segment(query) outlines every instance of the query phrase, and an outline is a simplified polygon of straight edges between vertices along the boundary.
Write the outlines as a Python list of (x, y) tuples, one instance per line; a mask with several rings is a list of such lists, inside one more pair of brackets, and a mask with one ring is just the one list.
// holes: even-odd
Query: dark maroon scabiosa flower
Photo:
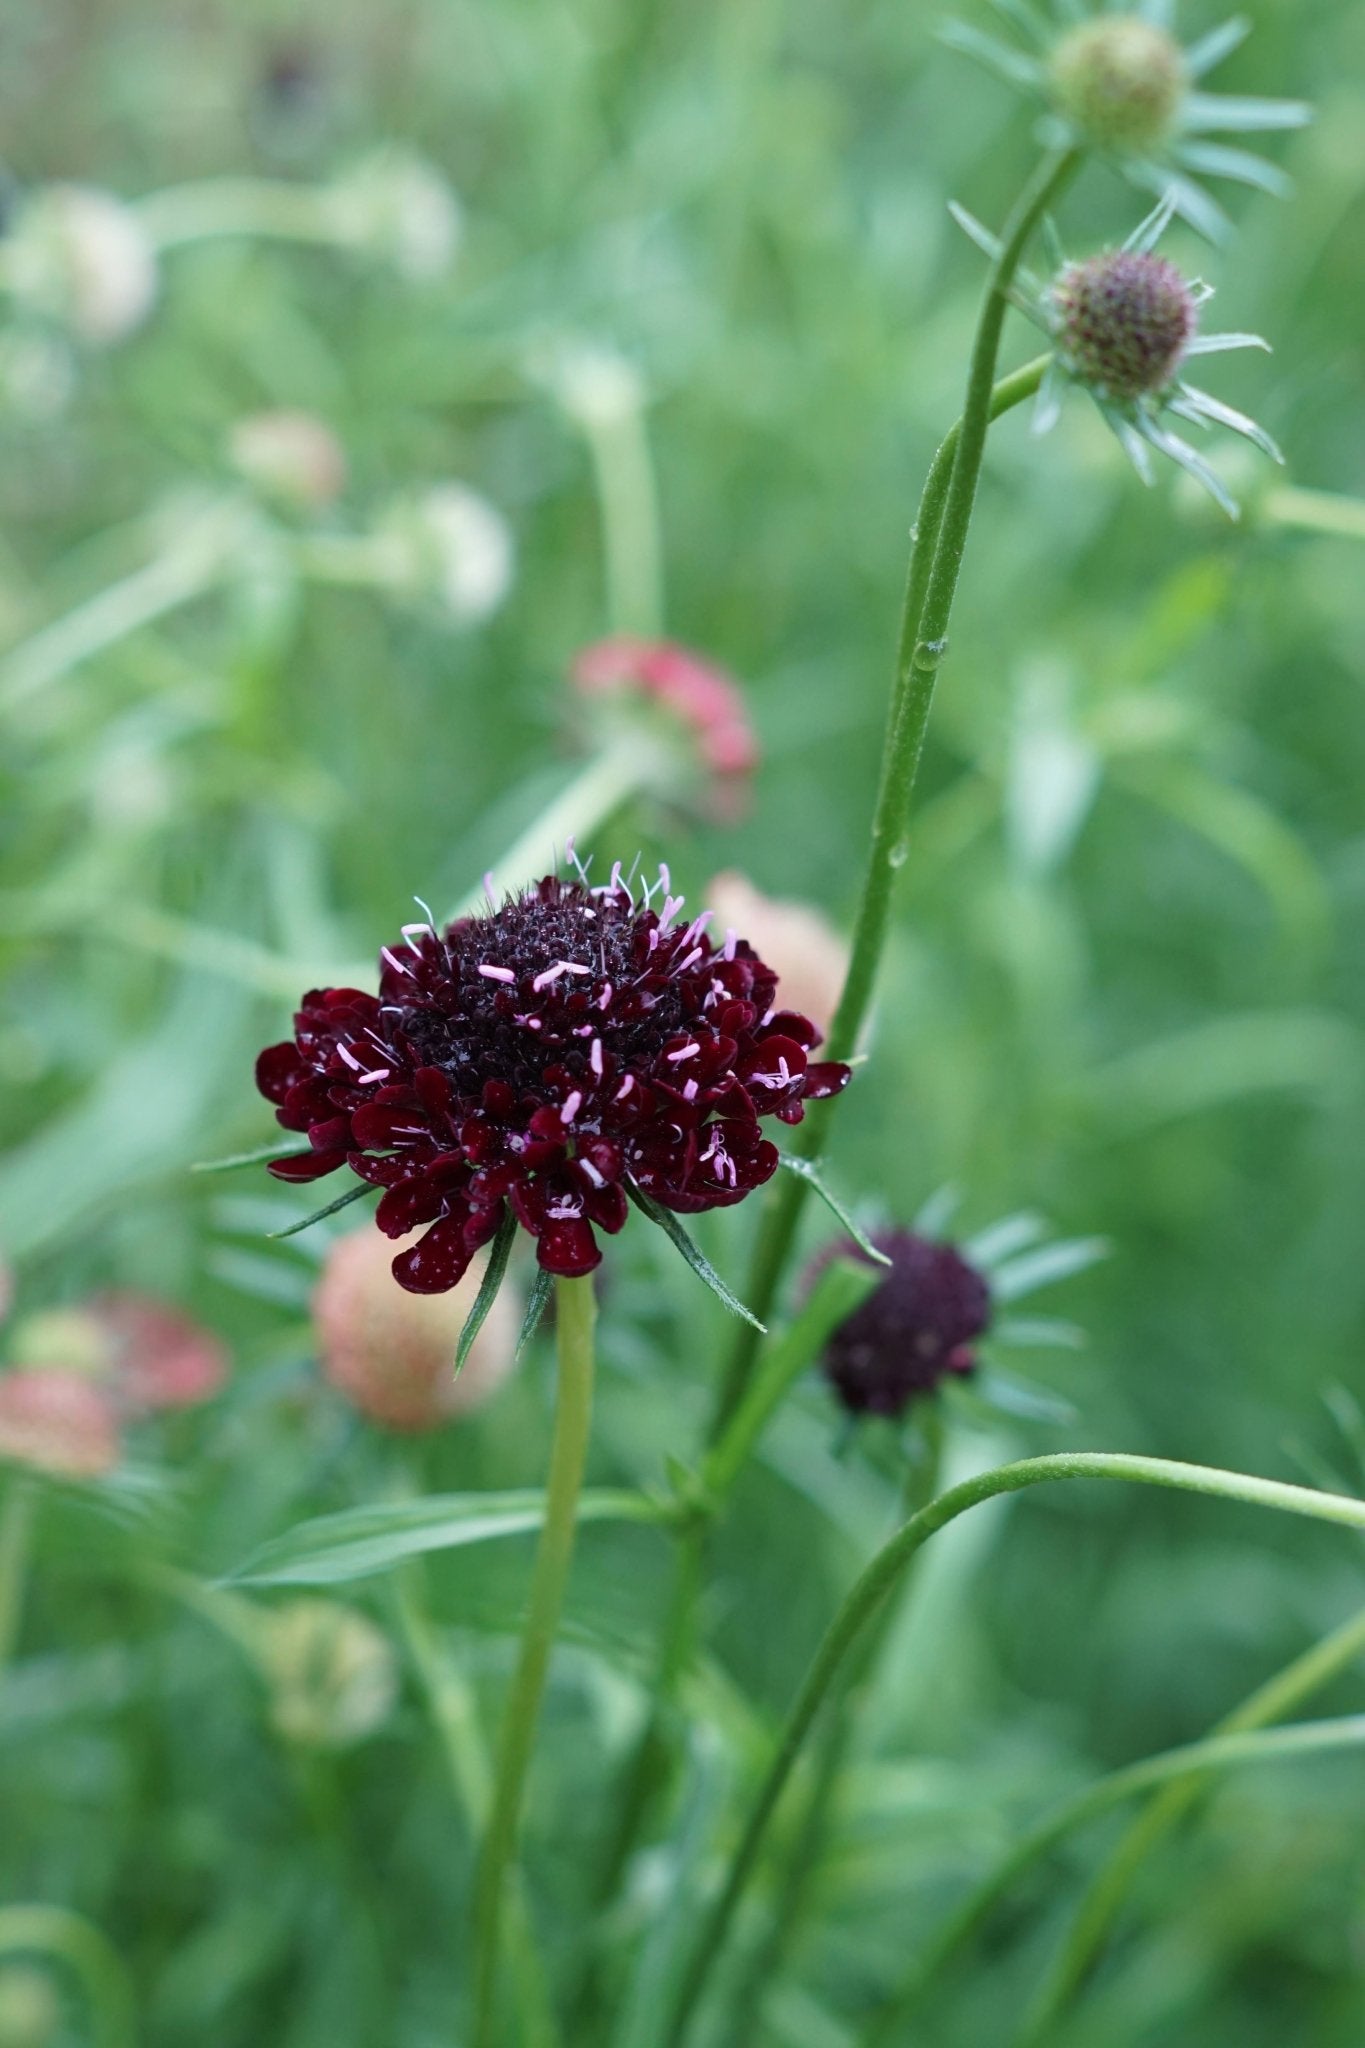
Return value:
[[(990, 1290), (984, 1277), (953, 1247), (895, 1227), (873, 1234), (873, 1243), (892, 1261), (880, 1286), (834, 1331), (825, 1348), (823, 1366), (843, 1406), (852, 1413), (897, 1417), (914, 1396), (932, 1392), (947, 1374), (969, 1374), (976, 1364), (972, 1346), (991, 1320)], [(867, 1260), (851, 1240), (839, 1243), (821, 1259), (837, 1255)]]
[(779, 1156), (761, 1121), (800, 1122), (806, 1101), (838, 1093), (849, 1079), (847, 1066), (808, 1059), (820, 1036), (807, 1018), (778, 1008), (775, 973), (732, 931), (718, 944), (707, 934), (708, 913), (685, 924), (665, 868), (653, 886), (633, 892), (617, 865), (605, 887), (548, 877), (489, 914), (458, 920), (439, 935), (429, 924), (406, 926), (400, 948), (383, 948), (379, 995), (348, 988), (311, 991), (296, 1016), (294, 1038), (261, 1054), (256, 1079), (286, 1129), (308, 1133), (310, 1151), (271, 1163), (283, 1181), (310, 1182), (345, 1165), (384, 1192), (375, 1219), (391, 1238), (428, 1225), (421, 1240), (394, 1260), (395, 1277), (414, 1293), (440, 1292), (457, 1285), (476, 1250), (495, 1235), (508, 1210), (537, 1240), (540, 1267), (564, 1277), (585, 1274), (601, 1260), (595, 1232), (622, 1229), (630, 1188), (682, 1214), (733, 1204), (771, 1177)]

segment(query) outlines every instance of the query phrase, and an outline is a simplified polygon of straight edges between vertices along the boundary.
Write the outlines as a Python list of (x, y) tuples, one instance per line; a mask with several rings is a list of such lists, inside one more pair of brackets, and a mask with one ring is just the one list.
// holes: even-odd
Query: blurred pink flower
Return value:
[(109, 1369), (113, 1394), (123, 1409), (143, 1414), (198, 1405), (211, 1397), (227, 1379), (229, 1360), (225, 1347), (214, 1334), (179, 1311), (152, 1297), (129, 1292), (107, 1292), (92, 1298), (88, 1310), (109, 1346)]
[(456, 1347), (487, 1262), (481, 1255), (457, 1285), (443, 1293), (415, 1294), (401, 1287), (391, 1273), (394, 1244), (370, 1228), (345, 1235), (333, 1243), (313, 1299), (313, 1315), (324, 1377), (356, 1408), (376, 1423), (395, 1431), (413, 1433), (434, 1429), (483, 1405), (512, 1368), (519, 1326), (519, 1308), (508, 1285), (499, 1292), (459, 1375), (455, 1373)]
[(809, 1018), (824, 1035), (828, 1032), (847, 971), (849, 950), (845, 941), (819, 909), (799, 901), (769, 898), (738, 870), (727, 870), (715, 876), (701, 899), (715, 912), (715, 929), (733, 928), (742, 932), (778, 975), (784, 1004)]
[(228, 1355), (216, 1336), (183, 1314), (151, 1296), (110, 1290), (74, 1307), (42, 1311), (24, 1319), (14, 1331), (13, 1348), (27, 1368), (74, 1373), (99, 1388), (120, 1414), (134, 1416), (197, 1405), (215, 1394), (227, 1375)]
[(120, 1452), (117, 1417), (107, 1392), (77, 1371), (56, 1367), (14, 1369), (0, 1374), (0, 1457), (64, 1478), (92, 1478), (108, 1472), (118, 1463)]
[(587, 697), (634, 695), (665, 707), (689, 730), (703, 764), (715, 779), (715, 796), (727, 815), (734, 815), (743, 805), (749, 781), (760, 761), (758, 744), (740, 688), (731, 676), (699, 655), (675, 643), (622, 635), (596, 642), (578, 653), (571, 670), (572, 682)]

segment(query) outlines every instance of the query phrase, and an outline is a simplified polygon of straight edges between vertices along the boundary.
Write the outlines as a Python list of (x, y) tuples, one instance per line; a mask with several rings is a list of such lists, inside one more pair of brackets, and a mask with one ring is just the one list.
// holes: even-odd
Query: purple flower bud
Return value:
[(1175, 265), (1152, 253), (1120, 249), (1067, 266), (1054, 285), (1052, 295), (1059, 352), (1067, 369), (1101, 395), (1121, 402), (1160, 393), (1171, 384), (1198, 323), (1195, 293)]
[[(880, 1286), (836, 1329), (826, 1344), (823, 1367), (842, 1405), (852, 1413), (897, 1417), (913, 1397), (932, 1392), (947, 1374), (969, 1374), (976, 1366), (972, 1345), (990, 1324), (991, 1304), (987, 1282), (952, 1245), (934, 1242), (902, 1228), (875, 1233), (873, 1243), (893, 1261)], [(821, 1264), (834, 1255), (865, 1259), (850, 1240), (822, 1254)]]

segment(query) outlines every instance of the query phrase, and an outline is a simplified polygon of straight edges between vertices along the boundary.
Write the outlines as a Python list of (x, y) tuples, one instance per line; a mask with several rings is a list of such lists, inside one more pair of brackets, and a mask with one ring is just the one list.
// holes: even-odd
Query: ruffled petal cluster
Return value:
[(400, 948), (383, 948), (379, 994), (346, 988), (311, 991), (296, 1016), (294, 1038), (262, 1053), (256, 1079), (285, 1129), (308, 1134), (308, 1151), (273, 1162), (270, 1171), (285, 1181), (310, 1182), (345, 1166), (383, 1191), (375, 1221), (394, 1239), (424, 1226), (423, 1237), (394, 1260), (394, 1276), (414, 1293), (437, 1293), (457, 1285), (475, 1252), (495, 1235), (508, 1209), (536, 1241), (540, 1267), (564, 1277), (585, 1274), (601, 1261), (597, 1233), (615, 1234), (625, 1223), (629, 1187), (681, 1214), (733, 1204), (771, 1177), (779, 1157), (762, 1121), (798, 1123), (807, 1101), (835, 1094), (848, 1082), (848, 1067), (809, 1058), (820, 1036), (807, 1017), (778, 1007), (776, 974), (732, 931), (718, 945), (707, 933), (708, 914), (684, 924), (665, 869), (651, 888), (634, 893), (617, 867), (606, 886), (549, 877), (485, 916), (458, 920), (440, 934), (428, 924), (406, 927)]

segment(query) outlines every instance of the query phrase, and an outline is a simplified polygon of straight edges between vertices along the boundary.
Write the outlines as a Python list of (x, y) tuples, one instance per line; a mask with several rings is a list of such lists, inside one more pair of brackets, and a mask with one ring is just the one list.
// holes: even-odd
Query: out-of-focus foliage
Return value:
[[(371, 956), (424, 899), (453, 903), (571, 776), (585, 741), (564, 677), (575, 650), (609, 630), (667, 630), (742, 677), (765, 755), (747, 818), (704, 824), (642, 808), (596, 856), (665, 855), (691, 898), (721, 869), (849, 919), (871, 805), (908, 526), (926, 459), (957, 408), (982, 259), (948, 221), (950, 197), (995, 224), (1030, 158), (1028, 118), (935, 38), (932, 7), (741, 0), (716, 8), (618, 0), (399, 0), (385, 7), (4, 4), (0, 84), (10, 221), (49, 182), (142, 197), (224, 177), (339, 191), (377, 164), (429, 163), (460, 197), (459, 249), (438, 189), (404, 243), (390, 220), (325, 240), (224, 233), (165, 248), (143, 322), (110, 346), (9, 295), (0, 344), (0, 1115), (0, 1250), (18, 1278), (4, 1356), (26, 1318), (115, 1285), (176, 1301), (230, 1344), (231, 1384), (205, 1408), (132, 1422), (117, 1476), (41, 1496), (19, 1645), (0, 1679), (0, 1901), (70, 1908), (103, 1931), (128, 1972), (145, 2042), (416, 2048), (456, 2040), (471, 1844), (423, 1686), (431, 1639), (450, 1652), (463, 1709), (497, 1703), (525, 1584), (525, 1540), (483, 1544), (347, 1590), (332, 1634), (296, 1598), (211, 1584), (298, 1520), (395, 1495), (540, 1485), (551, 1365), (542, 1342), (486, 1411), (401, 1444), (345, 1412), (315, 1365), (305, 1309), (326, 1232), (265, 1244), (308, 1198), (188, 1166), (271, 1136), (249, 1065), (308, 982)], [(1361, 1392), (1365, 899), (1360, 542), (1286, 530), (1250, 468), (1239, 529), (1168, 481), (1146, 493), (1080, 406), (1041, 444), (1017, 416), (995, 431), (920, 794), (870, 1061), (840, 1112), (836, 1174), (869, 1214), (905, 1219), (952, 1180), (966, 1229), (1025, 1207), (1114, 1248), (1061, 1304), (1091, 1335), (1033, 1369), (1078, 1419), (957, 1424), (955, 1459), (1065, 1444), (1131, 1448), (1360, 1487), (1349, 1396)], [(835, 2046), (904, 1962), (907, 1945), (1045, 1795), (1204, 1729), (1362, 1596), (1351, 1539), (1164, 1497), (1063, 1489), (986, 1518), (934, 1558), (864, 1718), (850, 1788), (761, 2040)], [(1360, 1773), (1348, 1759), (1231, 1778), (1145, 1876), (1121, 1947), (1064, 2041), (1355, 2048), (1362, 2035)], [(1296, 196), (1246, 201), (1227, 251), (1169, 243), (1218, 287), (1219, 325), (1269, 334), (1276, 354), (1227, 358), (1218, 389), (1275, 431), (1293, 484), (1350, 493), (1365, 475), (1358, 235), (1365, 119), (1352, 0), (1256, 0), (1256, 34), (1226, 67), (1231, 89), (1312, 98), (1319, 119), (1283, 149)], [(704, 1867), (836, 1601), (894, 1510), (896, 1445), (874, 1432), (844, 1451), (828, 1397), (810, 1387), (785, 1412), (720, 1536), (682, 1800)], [(608, 1521), (584, 1530), (528, 1832), (531, 1902), (555, 1980), (570, 1978), (582, 1870), (636, 1717), (669, 1556), (660, 1530)], [(726, 1330), (712, 1300), (637, 1220), (608, 1265), (593, 1481), (652, 1485), (700, 1426)], [(933, 2019), (943, 2048), (1006, 2038), (1101, 1847), (1099, 1834), (1069, 1848)], [(415, 507), (456, 479), (507, 522), (516, 568), (499, 609), (452, 598)], [(639, 393), (659, 489), (662, 609), (644, 542), (606, 573), (597, 482), (622, 473), (611, 424)], [(233, 467), (244, 419), (303, 410), (331, 429), (345, 469), (282, 508)], [(649, 2041), (650, 1991), (628, 1974), (636, 1933), (689, 1872), (655, 1862), (612, 1927), (622, 2045)], [(1138, 212), (1125, 186), (1097, 170), (1063, 209), (1070, 250), (1121, 238)], [(111, 587), (162, 616), (105, 646), (86, 606)], [(754, 1219), (744, 1210), (697, 1234), (735, 1282)], [(82, 2041), (78, 1977), (58, 1973), (63, 2001), (40, 2040)], [(0, 2001), (44, 1994), (0, 1954)], [(75, 617), (88, 660), (37, 634)]]

